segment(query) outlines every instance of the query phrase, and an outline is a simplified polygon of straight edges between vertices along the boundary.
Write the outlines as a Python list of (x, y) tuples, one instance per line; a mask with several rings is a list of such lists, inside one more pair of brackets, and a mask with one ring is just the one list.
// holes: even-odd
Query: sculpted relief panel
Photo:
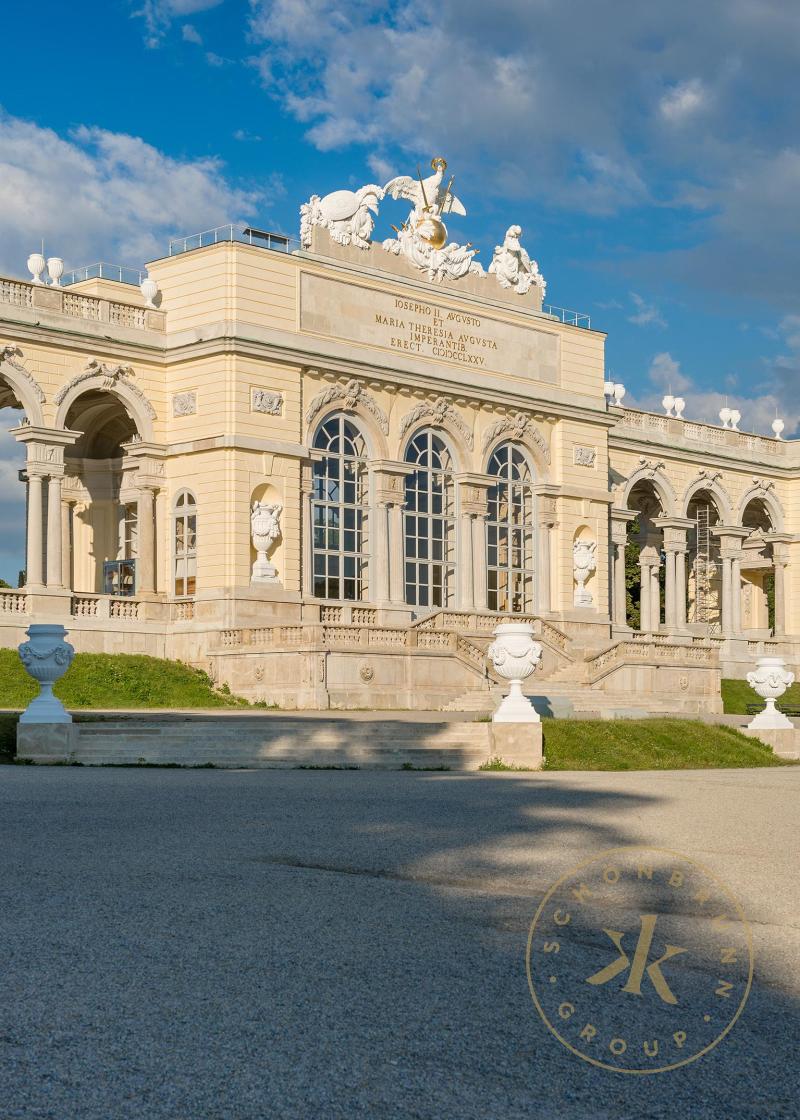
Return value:
[(559, 346), (557, 335), (539, 328), (506, 323), (482, 314), (466, 313), (438, 302), (412, 299), (310, 274), (301, 274), (301, 330), (368, 345), (383, 347), (416, 357), (431, 358), (472, 369), (507, 373), (553, 384), (558, 382)]

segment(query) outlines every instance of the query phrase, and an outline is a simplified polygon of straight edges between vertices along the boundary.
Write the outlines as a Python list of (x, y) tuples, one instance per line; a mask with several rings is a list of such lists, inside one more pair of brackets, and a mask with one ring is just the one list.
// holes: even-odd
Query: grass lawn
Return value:
[[(207, 674), (179, 662), (159, 659), (143, 655), (76, 654), (68, 673), (54, 686), (54, 693), (68, 709), (179, 708), (213, 708), (237, 706), (247, 706), (247, 702), (215, 688)], [(36, 694), (38, 686), (25, 672), (16, 650), (0, 648), (0, 709), (24, 709)]]
[[(736, 714), (747, 714), (747, 703), (758, 703), (761, 708), (765, 705), (763, 699), (757, 695), (746, 680), (732, 679), (723, 679), (721, 683), (721, 691), (725, 713)], [(783, 704), (800, 707), (800, 682), (794, 682), (778, 701), (779, 706)]]
[(546, 770), (615, 770), (745, 768), (795, 764), (776, 757), (767, 745), (745, 736), (733, 728), (687, 720), (655, 719), (643, 720), (547, 720), (543, 722)]

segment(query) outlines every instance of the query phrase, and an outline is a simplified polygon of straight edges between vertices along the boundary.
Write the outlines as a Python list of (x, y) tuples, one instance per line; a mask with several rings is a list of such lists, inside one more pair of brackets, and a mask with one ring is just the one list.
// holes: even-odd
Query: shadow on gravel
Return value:
[[(55, 1115), (87, 1120), (135, 1117), (338, 1118), (453, 1120), (654, 1117), (792, 1117), (796, 1074), (789, 1048), (797, 1030), (797, 1006), (776, 988), (756, 983), (741, 1019), (717, 1048), (692, 1065), (647, 1077), (595, 1068), (574, 1055), (550, 1033), (532, 1002), (524, 966), (529, 924), (547, 890), (575, 861), (652, 836), (663, 808), (658, 789), (579, 777), (299, 771), (206, 771), (7, 768), (0, 791), (7, 854), (3, 874), (3, 941), (6, 951), (0, 986), (0, 1085), (4, 1118)], [(614, 1031), (625, 1031), (632, 1050), (657, 1033), (663, 1042), (682, 1029), (693, 1042), (705, 1013), (721, 1018), (723, 997), (711, 997), (721, 939), (685, 893), (669, 885), (667, 866), (652, 881), (631, 879), (618, 897), (596, 896), (572, 918), (571, 938), (561, 936), (554, 990), (591, 1017), (605, 1053)], [(580, 1006), (587, 979), (622, 956), (606, 929), (619, 932), (629, 961), (611, 980), (591, 986), (596, 1002)], [(625, 992), (646, 913), (658, 919), (642, 963), (639, 992)], [(649, 967), (664, 954), (666, 941), (685, 950), (661, 966), (677, 1006), (661, 999)], [(554, 902), (570, 905), (569, 884)]]

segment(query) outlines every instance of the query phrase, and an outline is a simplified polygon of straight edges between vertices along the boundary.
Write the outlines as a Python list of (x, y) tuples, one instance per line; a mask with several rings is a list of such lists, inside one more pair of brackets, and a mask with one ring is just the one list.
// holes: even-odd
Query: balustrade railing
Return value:
[(164, 312), (117, 301), (76, 293), (64, 288), (0, 278), (0, 304), (37, 309), (91, 322), (106, 322), (114, 325), (141, 330), (163, 330), (165, 322)]
[(114, 619), (115, 620), (139, 620), (142, 616), (142, 605), (138, 600), (128, 597), (121, 597), (117, 598), (96, 594), (80, 594), (72, 594), (71, 601), (71, 615), (75, 618)]
[(3, 589), (0, 593), (0, 612), (12, 614), (26, 614), (28, 610), (28, 597), (26, 592), (22, 590), (11, 590)]
[(785, 441), (705, 423), (686, 421), (657, 414), (630, 409), (625, 409), (619, 425), (654, 432), (662, 432), (668, 442), (671, 436), (721, 447), (746, 450), (760, 455), (779, 456), (784, 454)]

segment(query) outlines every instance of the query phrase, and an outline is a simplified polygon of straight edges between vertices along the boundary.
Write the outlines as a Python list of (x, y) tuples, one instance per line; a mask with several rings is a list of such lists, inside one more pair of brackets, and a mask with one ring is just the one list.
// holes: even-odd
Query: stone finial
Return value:
[(685, 400), (681, 397), (675, 397), (673, 403), (675, 418), (682, 420), (684, 419), (683, 414), (686, 404)]
[(785, 423), (783, 419), (776, 417), (771, 426), (775, 439), (780, 440), (783, 438), (782, 433), (785, 427)]
[(140, 290), (145, 300), (145, 306), (150, 309), (155, 309), (156, 306), (154, 302), (156, 296), (159, 290), (156, 281), (147, 276), (142, 281), (140, 285)]
[(618, 407), (622, 405), (622, 401), (626, 394), (626, 389), (623, 383), (615, 383), (613, 389), (614, 397), (613, 404)]
[(675, 403), (675, 399), (671, 394), (667, 394), (662, 399), (662, 406), (665, 410), (666, 415), (669, 417), (673, 417), (673, 410)]
[(63, 259), (56, 257), (52, 257), (47, 260), (47, 266), (48, 274), (50, 278), (52, 286), (61, 287), (60, 279), (64, 271), (64, 264)]
[(41, 285), (45, 282), (41, 279), (41, 274), (44, 270), (46, 266), (46, 260), (42, 253), (36, 252), (32, 252), (27, 259), (27, 266), (32, 276), (32, 283), (35, 285)]

